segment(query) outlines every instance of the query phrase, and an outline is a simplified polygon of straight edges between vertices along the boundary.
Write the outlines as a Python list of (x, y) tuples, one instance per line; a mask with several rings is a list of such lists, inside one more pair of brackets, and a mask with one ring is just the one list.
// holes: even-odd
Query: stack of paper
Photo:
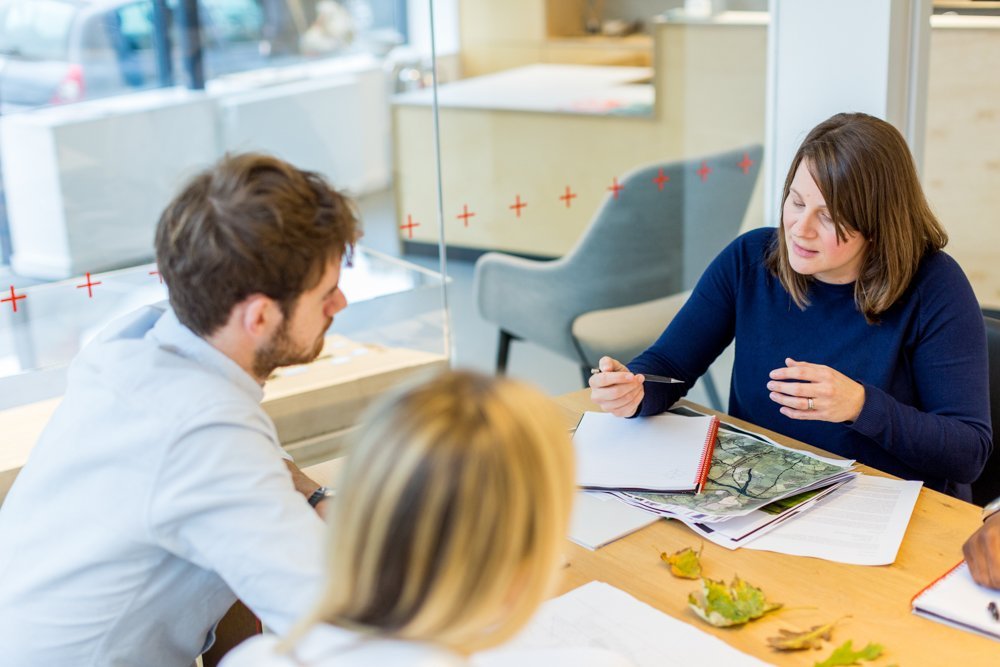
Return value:
[(695, 532), (716, 544), (731, 549), (736, 549), (771, 532), (789, 520), (814, 507), (821, 499), (826, 498), (843, 489), (857, 477), (860, 473), (850, 473), (850, 478), (819, 489), (808, 491), (776, 501), (745, 515), (714, 523), (706, 522), (686, 522)]
[(629, 504), (663, 516), (679, 519), (713, 542), (732, 548), (760, 535), (810, 506), (832, 490), (856, 476), (852, 471), (853, 461), (832, 459), (785, 447), (767, 438), (724, 424), (719, 430), (711, 467), (703, 492), (696, 495), (615, 491), (614, 495)]

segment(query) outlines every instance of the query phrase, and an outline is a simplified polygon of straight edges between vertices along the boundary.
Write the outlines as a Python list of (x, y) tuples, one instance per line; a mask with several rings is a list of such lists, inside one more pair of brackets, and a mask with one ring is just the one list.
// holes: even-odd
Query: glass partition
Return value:
[[(554, 394), (580, 389), (598, 356), (572, 327), (591, 327), (598, 337), (592, 344), (627, 360), (654, 340), (668, 320), (663, 299), (691, 288), (712, 257), (742, 230), (763, 225), (760, 167), (764, 137), (768, 16), (766, 1), (700, 2), (629, 0), (490, 3), (459, 0), (460, 78), (438, 86), (444, 220), (451, 274), (457, 282), (467, 275), (466, 301), (455, 299), (456, 360), (491, 370), (506, 362), (509, 374), (539, 382)], [(394, 148), (399, 174), (394, 185), (404, 247), (416, 253), (431, 243), (436, 199), (434, 174), (415, 167), (434, 148), (433, 136), (417, 131), (433, 114), (431, 90), (415, 90), (394, 97)], [(614, 344), (601, 338), (610, 328), (582, 317), (586, 313), (644, 304), (654, 313), (634, 315), (644, 331)], [(695, 399), (724, 406), (728, 370), (724, 361), (715, 373), (718, 404), (698, 387)], [(483, 254), (495, 251), (550, 264), (497, 263)], [(522, 340), (510, 342), (505, 360), (501, 329)]]
[[(187, 179), (226, 153), (262, 150), (319, 173), (357, 202), (365, 231), (351, 266), (342, 271), (342, 288), (351, 306), (337, 317), (330, 333), (364, 344), (428, 352), (448, 361), (447, 312), (435, 249), (417, 265), (403, 259), (392, 182), (403, 174), (392, 165), (390, 103), (396, 92), (432, 85), (429, 22), (412, 19), (428, 12), (428, 3), (393, 0), (198, 0), (197, 11), (205, 89), (190, 89), (184, 30), (183, 0), (124, 0), (108, 3), (66, 3), (54, 0), (11, 0), (0, 7), (0, 145), (5, 213), (0, 224), (0, 299), (0, 384), (0, 409), (59, 395), (64, 389), (66, 366), (83, 345), (112, 320), (137, 308), (167, 298), (153, 263), (153, 234), (161, 210)], [(434, 174), (435, 158), (429, 153), (405, 168)], [(434, 131), (431, 117), (405, 130), (423, 137)]]

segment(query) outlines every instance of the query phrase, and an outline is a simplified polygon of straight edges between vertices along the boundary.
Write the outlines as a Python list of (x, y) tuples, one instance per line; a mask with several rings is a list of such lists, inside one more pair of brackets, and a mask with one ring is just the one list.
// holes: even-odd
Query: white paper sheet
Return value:
[(661, 518), (644, 510), (627, 505), (610, 494), (599, 492), (577, 491), (568, 535), (572, 541), (587, 548), (594, 550), (634, 532), (657, 521)]
[(894, 562), (923, 482), (898, 480), (872, 476), (862, 475), (816, 503), (813, 508), (781, 524), (768, 533), (745, 545), (746, 549), (765, 550), (800, 556), (809, 556), (837, 562), (864, 565), (886, 565)]
[(550, 649), (560, 647), (603, 648), (624, 657), (637, 667), (662, 667), (666, 665), (723, 665), (727, 667), (762, 666), (767, 664), (730, 646), (721, 640), (639, 601), (630, 595), (606, 583), (594, 581), (547, 602), (524, 630), (503, 648), (474, 656), (473, 664), (513, 664), (498, 659), (495, 663), (480, 660), (481, 656), (498, 657), (508, 650)]

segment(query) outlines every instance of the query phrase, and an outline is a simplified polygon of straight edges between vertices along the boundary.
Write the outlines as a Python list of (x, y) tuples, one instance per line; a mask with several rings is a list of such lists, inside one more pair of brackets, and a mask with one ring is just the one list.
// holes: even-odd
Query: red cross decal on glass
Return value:
[(570, 186), (567, 185), (565, 189), (565, 194), (561, 195), (559, 199), (564, 201), (566, 208), (570, 208), (572, 199), (577, 197), (577, 193), (572, 193)]
[(613, 198), (618, 200), (619, 192), (624, 189), (624, 186), (619, 184), (616, 177), (614, 177), (612, 186), (610, 186), (606, 189), (613, 192)]
[(521, 214), (521, 209), (527, 206), (527, 203), (521, 201), (519, 194), (516, 196), (516, 200), (515, 204), (509, 206), (509, 208), (515, 210), (518, 218), (520, 218)]
[(11, 284), (10, 289), (10, 297), (6, 298), (0, 299), (0, 303), (11, 302), (13, 310), (13, 312), (17, 312), (17, 301), (22, 300), (28, 298), (24, 295), (15, 295), (15, 289)]
[(91, 275), (88, 271), (86, 274), (86, 283), (76, 286), (76, 288), (87, 288), (88, 292), (88, 298), (92, 298), (93, 293), (92, 291), (92, 287), (98, 285), (103, 284), (99, 281), (94, 283), (91, 279)]
[(701, 178), (702, 182), (706, 181), (709, 174), (713, 171), (712, 168), (708, 167), (707, 162), (703, 161), (701, 166), (696, 172)]
[(736, 165), (740, 167), (745, 175), (749, 173), (750, 168), (754, 163), (749, 157), (748, 153), (744, 153), (743, 160)]
[(670, 177), (665, 175), (663, 168), (659, 168), (657, 177), (653, 178), (652, 181), (658, 186), (658, 190), (663, 191), (665, 183), (669, 182)]
[(148, 271), (149, 275), (156, 275), (158, 278), (160, 284), (163, 284), (163, 280), (162, 276), (158, 271), (154, 270), (149, 272)]
[(412, 220), (412, 216), (409, 214), (407, 214), (407, 224), (399, 226), (401, 230), (406, 230), (408, 233), (408, 238), (413, 239), (413, 228), (420, 225), (420, 223), (414, 222)]
[(468, 218), (477, 215), (473, 212), (469, 212), (467, 205), (463, 204), (463, 213), (456, 216), (458, 219), (462, 219), (465, 227), (468, 227)]

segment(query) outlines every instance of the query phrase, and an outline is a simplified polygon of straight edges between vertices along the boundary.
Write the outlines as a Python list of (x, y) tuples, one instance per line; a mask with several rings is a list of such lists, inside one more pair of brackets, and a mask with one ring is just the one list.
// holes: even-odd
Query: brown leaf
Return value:
[(831, 640), (832, 631), (837, 621), (824, 625), (816, 625), (806, 631), (798, 632), (782, 629), (778, 630), (779, 636), (767, 638), (768, 645), (772, 648), (781, 651), (791, 651), (822, 648), (822, 642)]

